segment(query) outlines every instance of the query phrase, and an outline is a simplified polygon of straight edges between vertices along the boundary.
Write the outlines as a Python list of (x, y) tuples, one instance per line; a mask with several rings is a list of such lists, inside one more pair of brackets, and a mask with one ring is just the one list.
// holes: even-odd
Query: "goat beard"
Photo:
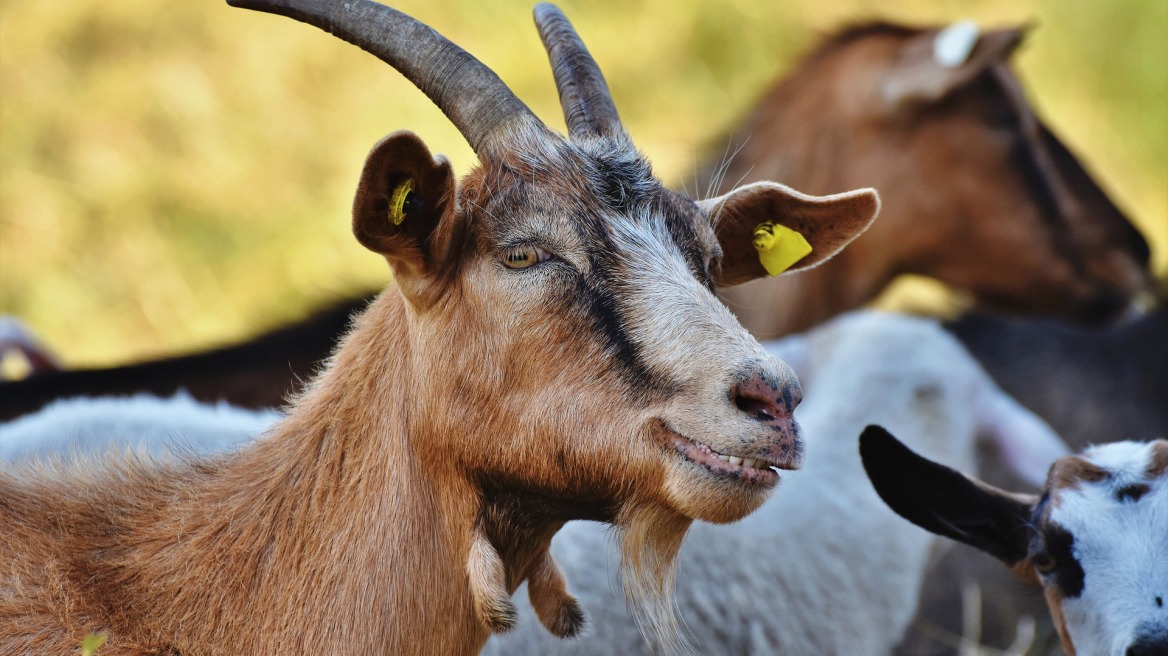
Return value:
[(674, 591), (677, 559), (682, 542), (692, 520), (673, 511), (655, 504), (631, 504), (619, 514), (616, 524), (619, 528), (622, 558), (621, 577), (628, 606), (643, 636), (662, 654), (677, 654), (690, 651), (688, 643), (681, 631)]

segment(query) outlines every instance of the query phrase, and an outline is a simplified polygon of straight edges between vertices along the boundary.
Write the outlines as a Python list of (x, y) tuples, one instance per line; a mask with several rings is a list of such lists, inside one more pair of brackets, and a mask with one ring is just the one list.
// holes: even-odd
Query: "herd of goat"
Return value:
[[(1013, 653), (1126, 656), (1168, 653), (1168, 308), (1132, 309), (1157, 295), (1148, 244), (1029, 105), (1009, 62), (1023, 31), (865, 24), (830, 36), (772, 88), (730, 138), (735, 158), (712, 161), (702, 174), (710, 197), (692, 200), (657, 179), (623, 127), (602, 74), (562, 12), (538, 5), (534, 17), (554, 72), (569, 135), (550, 130), (490, 69), (428, 26), (372, 0), (229, 0), (229, 4), (291, 17), (325, 30), (384, 60), (427, 94), (469, 141), (480, 161), (462, 180), (412, 132), (394, 132), (372, 147), (357, 187), (351, 227), (359, 244), (385, 258), (395, 283), (244, 343), (198, 354), (101, 370), (65, 370), (15, 321), (0, 322), (0, 347), (24, 352), (34, 373), (0, 387), (0, 653), (75, 654), (88, 636), (106, 636), (98, 654), (654, 654), (971, 654), (986, 643)], [(978, 309), (951, 322), (859, 309), (903, 272), (930, 276), (968, 294)], [(807, 243), (773, 276), (759, 228)]]

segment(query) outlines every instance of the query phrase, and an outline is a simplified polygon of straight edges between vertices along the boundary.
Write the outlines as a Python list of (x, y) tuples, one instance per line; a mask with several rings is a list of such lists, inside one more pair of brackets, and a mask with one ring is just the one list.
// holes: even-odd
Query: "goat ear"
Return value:
[(1030, 25), (988, 31), (981, 34), (973, 23), (962, 22), (940, 31), (928, 30), (907, 41), (901, 50), (898, 60), (882, 83), (881, 92), (890, 111), (939, 101), (955, 90), (969, 83), (980, 74), (994, 66), (1005, 62), (1021, 43)]
[(1029, 539), (1028, 525), (1036, 501), (1034, 497), (1008, 493), (971, 479), (954, 470), (918, 456), (880, 426), (868, 426), (860, 436), (860, 455), (868, 476), (881, 499), (897, 514), (920, 527), (933, 533), (963, 542), (996, 557), (1012, 567), (1026, 558)]
[(427, 284), (453, 265), (464, 229), (457, 217), (455, 195), (456, 185), (450, 164), (442, 156), (432, 157), (422, 140), (411, 132), (396, 132), (382, 139), (372, 150), (367, 158), (358, 187), (353, 207), (353, 233), (363, 246), (385, 257), (393, 269), (397, 284), (411, 301), (418, 302), (422, 300), (424, 290), (433, 286)]
[(827, 260), (870, 226), (879, 211), (879, 197), (874, 189), (862, 189), (835, 195), (819, 197), (806, 195), (775, 182), (757, 182), (738, 188), (722, 196), (697, 203), (712, 221), (723, 252), (720, 270), (713, 273), (717, 284), (724, 286), (735, 285), (766, 275), (767, 271), (754, 244), (754, 231), (761, 224), (769, 221), (798, 232), (810, 245), (811, 251), (786, 268), (793, 271), (813, 267)]

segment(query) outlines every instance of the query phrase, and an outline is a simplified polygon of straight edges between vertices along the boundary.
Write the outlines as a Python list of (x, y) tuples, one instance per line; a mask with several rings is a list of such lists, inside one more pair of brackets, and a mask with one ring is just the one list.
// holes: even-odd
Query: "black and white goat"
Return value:
[(1117, 442), (1090, 448), (1080, 455), (1060, 458), (1052, 467), (1041, 495), (1010, 494), (919, 456), (880, 427), (869, 427), (860, 438), (863, 463), (879, 495), (898, 514), (927, 530), (968, 544), (999, 558), (1018, 575), (1041, 585), (1067, 655), (1089, 656), (1162, 656), (1168, 653), (1168, 439), (1151, 442)]

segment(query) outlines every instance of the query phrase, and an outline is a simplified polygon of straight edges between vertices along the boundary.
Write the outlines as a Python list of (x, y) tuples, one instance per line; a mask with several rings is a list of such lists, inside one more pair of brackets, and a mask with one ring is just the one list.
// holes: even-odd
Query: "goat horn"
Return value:
[(480, 157), (498, 150), (506, 142), (512, 129), (525, 125), (544, 125), (490, 68), (431, 28), (403, 13), (370, 0), (350, 0), (329, 2), (324, 0), (227, 0), (229, 5), (286, 16), (313, 25), (357, 46), (390, 64), (431, 99), (457, 127)]
[(612, 137), (623, 135), (624, 131), (603, 75), (595, 61), (562, 11), (554, 5), (541, 2), (534, 10), (535, 21), (550, 60), (570, 136), (605, 136)]

